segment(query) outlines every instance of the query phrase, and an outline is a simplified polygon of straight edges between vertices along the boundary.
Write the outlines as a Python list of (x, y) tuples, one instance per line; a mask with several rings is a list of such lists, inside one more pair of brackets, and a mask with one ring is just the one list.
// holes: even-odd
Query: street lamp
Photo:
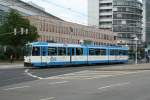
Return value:
[(134, 40), (136, 41), (136, 49), (135, 60), (135, 64), (137, 64), (137, 57), (138, 49), (137, 51), (138, 47), (137, 44), (138, 46), (138, 38), (136, 36)]

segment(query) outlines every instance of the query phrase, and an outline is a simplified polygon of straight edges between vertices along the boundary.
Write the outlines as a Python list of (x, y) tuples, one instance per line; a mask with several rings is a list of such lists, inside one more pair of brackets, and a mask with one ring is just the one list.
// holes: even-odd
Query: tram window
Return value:
[(96, 55), (100, 55), (100, 49), (96, 49), (95, 52)]
[(100, 49), (100, 54), (102, 55), (106, 55), (106, 49)]
[(91, 48), (89, 50), (89, 55), (95, 55), (95, 49)]
[(67, 55), (70, 55), (70, 48), (69, 49), (68, 47), (67, 52), (68, 50)]
[(119, 50), (119, 55), (123, 55), (123, 50)]
[(48, 50), (48, 55), (52, 56), (56, 56), (57, 54), (57, 48), (55, 47), (49, 47)]
[(111, 50), (110, 51), (110, 55), (114, 55), (113, 51), (114, 52), (115, 51)]
[(42, 52), (41, 53), (42, 56), (47, 56), (47, 48), (45, 47), (41, 47)]
[(116, 50), (110, 50), (110, 55), (116, 55)]
[(66, 48), (62, 47), (59, 47), (58, 50), (58, 55), (66, 55)]
[(126, 50), (126, 55), (128, 55), (128, 50)]
[(42, 56), (46, 56), (46, 52), (44, 50), (42, 53)]
[(115, 51), (115, 55), (118, 55), (118, 52), (120, 51), (116, 50)]
[(119, 55), (122, 55), (121, 50), (119, 50)]
[(123, 50), (123, 55), (127, 55), (129, 53), (125, 50)]
[(40, 56), (40, 47), (33, 47), (32, 52), (32, 56)]
[(72, 50), (72, 55), (75, 55), (75, 51), (73, 47)]
[(76, 55), (83, 55), (83, 49), (81, 48), (76, 48)]

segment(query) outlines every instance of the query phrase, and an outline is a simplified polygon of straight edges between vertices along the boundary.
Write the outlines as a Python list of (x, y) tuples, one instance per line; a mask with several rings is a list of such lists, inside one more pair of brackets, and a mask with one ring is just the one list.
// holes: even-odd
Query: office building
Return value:
[(143, 26), (143, 34), (144, 32), (143, 40), (146, 42), (147, 46), (149, 44), (150, 46), (150, 0), (144, 0), (142, 1), (143, 3), (143, 20), (144, 26), (143, 24), (144, 28)]
[[(142, 43), (142, 3), (138, 0), (93, 0), (88, 0), (88, 24), (91, 26), (97, 26), (101, 29), (106, 29), (111, 30), (116, 33), (118, 34), (119, 44), (123, 45), (134, 46), (135, 46), (136, 42), (135, 40), (134, 40), (136, 36), (138, 39), (138, 45), (140, 46)], [(95, 3), (90, 3), (93, 2)]]

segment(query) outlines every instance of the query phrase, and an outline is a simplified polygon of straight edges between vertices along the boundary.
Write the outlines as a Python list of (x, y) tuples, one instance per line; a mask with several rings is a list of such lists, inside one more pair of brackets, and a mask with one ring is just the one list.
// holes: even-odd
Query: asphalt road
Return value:
[(13, 68), (11, 69), (0, 69), (0, 87), (4, 86), (9, 85), (20, 83), (30, 81), (36, 80), (36, 78), (31, 77), (27, 75), (26, 74), (24, 71), (26, 69), (22, 68)]
[[(79, 66), (69, 67), (70, 66), (66, 67), (57, 67), (41, 69), (39, 68), (24, 68), (23, 65), (19, 64), (18, 65), (16, 64), (12, 65), (8, 64), (10, 65), (0, 65), (0, 87), (9, 85), (16, 84), (24, 82), (36, 80), (38, 79), (37, 77), (33, 77), (29, 75), (26, 73), (25, 72), (26, 69), (29, 69), (29, 73), (31, 73), (32, 74), (40, 77), (43, 78), (54, 76), (61, 75), (63, 74), (75, 72), (89, 69), (90, 68), (96, 68), (100, 66), (83, 66), (77, 67)], [(105, 66), (113, 66), (111, 65), (102, 65)]]
[(62, 67), (48, 68), (42, 69), (38, 68), (24, 68), (23, 65), (19, 67), (15, 68), (17, 67), (13, 65), (12, 66), (11, 68), (10, 65), (0, 65), (0, 68), (3, 68), (1, 69), (0, 70), (0, 87), (10, 85), (16, 84), (29, 81), (37, 80), (38, 78), (30, 76), (25, 72), (27, 70), (25, 69), (29, 69), (29, 72), (37, 76), (44, 78), (58, 75), (62, 75), (62, 74), (74, 72), (79, 71), (80, 71), (88, 68), (84, 67)]
[[(24, 74), (28, 80), (28, 76), (32, 79), (29, 81), (22, 81), (21, 83), (16, 82), (15, 84), (2, 86), (0, 88), (0, 100), (150, 100), (150, 71), (148, 70), (133, 70), (118, 71), (112, 70), (114, 71), (103, 71), (98, 68), (98, 66), (91, 68), (80, 67), (74, 68), (75, 67), (70, 68), (53, 68), (41, 70), (42, 69), (31, 69), (27, 71), (32, 75), (39, 75), (43, 79), (33, 80), (37, 78), (31, 78), (30, 75), (25, 75), (28, 73), (24, 73), (26, 69), (13, 69), (0, 71), (0, 75), (3, 75), (9, 72), (11, 74), (4, 76), (9, 78), (14, 76), (15, 75), (20, 77), (20, 75), (24, 76)], [(39, 73), (45, 73), (43, 72), (48, 73), (46, 74), (36, 74)], [(54, 73), (52, 74), (48, 74), (49, 73)], [(57, 74), (60, 73), (62, 74)], [(7, 81), (10, 82), (12, 81)]]
[[(98, 68), (107, 68), (105, 67), (110, 68), (116, 66), (124, 66), (125, 64), (114, 64), (110, 65), (96, 65), (84, 66), (86, 65), (80, 66), (60, 66), (48, 68), (41, 68), (43, 69), (39, 68), (29, 68), (29, 73), (33, 74), (40, 77), (45, 78), (54, 76), (61, 75), (69, 73), (77, 72), (87, 70), (96, 70)], [(127, 65), (132, 65), (130, 64), (126, 64)]]

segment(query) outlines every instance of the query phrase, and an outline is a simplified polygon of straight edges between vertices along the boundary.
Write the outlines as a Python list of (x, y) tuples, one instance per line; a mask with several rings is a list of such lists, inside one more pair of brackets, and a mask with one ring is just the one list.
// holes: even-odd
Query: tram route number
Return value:
[(50, 57), (50, 61), (56, 61), (56, 57)]

